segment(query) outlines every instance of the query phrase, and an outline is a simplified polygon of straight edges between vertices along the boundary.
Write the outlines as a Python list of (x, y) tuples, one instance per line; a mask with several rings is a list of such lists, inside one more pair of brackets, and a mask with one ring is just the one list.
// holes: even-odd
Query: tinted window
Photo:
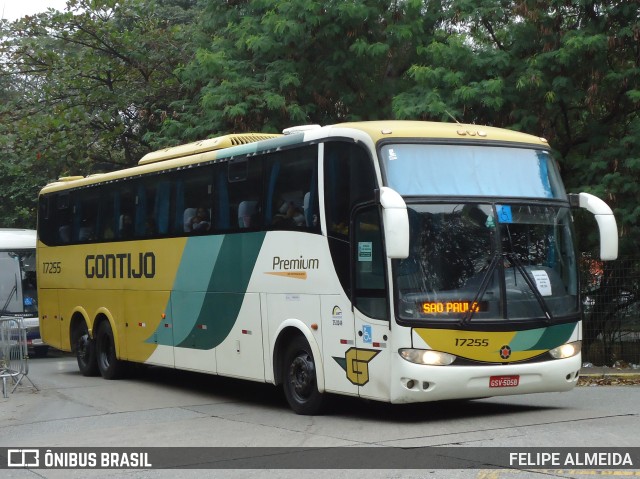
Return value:
[(256, 156), (238, 158), (206, 165), (185, 166), (178, 170), (157, 173), (41, 196), (39, 214), (39, 236), (47, 244), (59, 244), (138, 239), (232, 232), (247, 230), (295, 229), (320, 232), (317, 178), (317, 146), (307, 146)]
[(357, 204), (374, 200), (377, 186), (373, 164), (366, 150), (352, 143), (340, 142), (330, 142), (325, 144), (324, 163), (324, 176), (325, 208), (327, 231), (332, 260), (342, 286), (347, 294), (351, 295), (350, 272), (350, 259), (349, 228), (352, 211)]
[(265, 224), (274, 229), (312, 229), (319, 230), (317, 184), (317, 147), (308, 147), (307, 148), (291, 150), (268, 156), (266, 165), (267, 169), (267, 182), (265, 208)]
[(377, 185), (372, 161), (364, 149), (354, 144), (339, 142), (334, 142), (325, 144), (325, 204), (328, 235), (347, 238), (351, 211), (356, 204), (374, 200)]

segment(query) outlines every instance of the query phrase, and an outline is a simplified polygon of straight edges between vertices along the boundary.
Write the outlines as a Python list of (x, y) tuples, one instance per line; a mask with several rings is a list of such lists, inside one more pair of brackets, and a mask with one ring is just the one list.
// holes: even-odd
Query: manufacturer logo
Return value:
[(362, 386), (368, 383), (369, 379), (369, 371), (368, 364), (373, 358), (379, 354), (380, 350), (374, 350), (354, 348), (351, 348), (345, 352), (345, 358), (337, 357), (332, 358), (345, 370), (347, 378), (352, 384)]
[(511, 349), (508, 345), (505, 345), (500, 348), (500, 357), (503, 359), (508, 359), (511, 355), (512, 350)]

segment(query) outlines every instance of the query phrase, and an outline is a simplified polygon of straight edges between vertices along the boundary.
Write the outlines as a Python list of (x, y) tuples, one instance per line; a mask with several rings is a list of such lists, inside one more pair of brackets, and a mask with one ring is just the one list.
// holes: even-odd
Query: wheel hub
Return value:
[(89, 339), (88, 334), (84, 334), (78, 338), (77, 345), (77, 355), (83, 359), (87, 359), (86, 358), (88, 354), (88, 347)]
[(298, 356), (292, 362), (290, 370), (290, 380), (296, 393), (304, 398), (309, 395), (313, 386), (313, 380), (315, 376), (315, 368), (313, 362), (309, 360), (307, 356)]

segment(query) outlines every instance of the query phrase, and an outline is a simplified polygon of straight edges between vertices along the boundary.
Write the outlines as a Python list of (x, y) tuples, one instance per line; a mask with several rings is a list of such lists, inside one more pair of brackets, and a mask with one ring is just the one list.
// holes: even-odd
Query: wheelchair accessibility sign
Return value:
[(372, 327), (369, 325), (363, 325), (362, 332), (362, 339), (364, 343), (372, 343)]

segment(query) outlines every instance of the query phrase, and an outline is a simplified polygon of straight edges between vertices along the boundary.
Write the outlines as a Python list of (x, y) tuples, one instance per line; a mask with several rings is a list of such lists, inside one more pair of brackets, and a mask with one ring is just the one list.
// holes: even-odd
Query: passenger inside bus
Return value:
[(211, 227), (211, 223), (209, 213), (207, 209), (203, 207), (196, 208), (186, 208), (184, 216), (185, 220), (184, 227), (185, 231), (188, 232), (200, 233), (209, 231)]
[(246, 228), (255, 227), (257, 223), (256, 215), (259, 214), (258, 201), (256, 200), (246, 200), (240, 202), (238, 206), (238, 220), (240, 228)]
[(93, 229), (91, 225), (91, 220), (88, 218), (83, 218), (78, 232), (78, 241), (88, 241), (93, 239)]
[(120, 216), (119, 226), (120, 238), (130, 238), (133, 234), (133, 220), (130, 214), (125, 213)]
[(277, 212), (273, 217), (272, 224), (279, 227), (297, 227), (305, 225), (305, 216), (302, 208), (296, 205), (295, 201), (285, 201), (283, 200)]

